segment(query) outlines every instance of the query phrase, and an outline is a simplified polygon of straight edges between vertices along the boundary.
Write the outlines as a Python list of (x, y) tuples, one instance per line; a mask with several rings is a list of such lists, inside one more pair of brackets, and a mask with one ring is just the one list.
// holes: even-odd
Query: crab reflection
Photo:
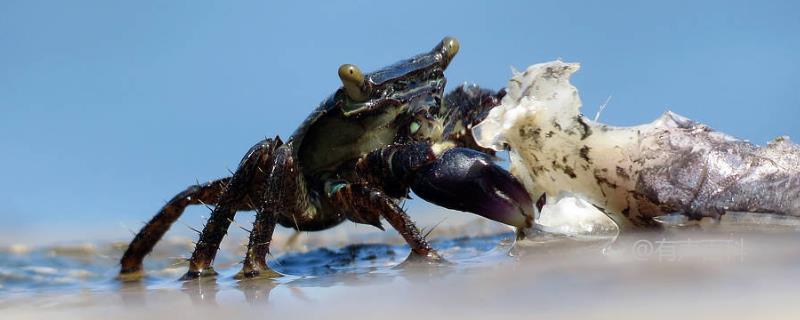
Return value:
[(320, 248), (304, 253), (289, 253), (271, 261), (269, 267), (283, 275), (278, 277), (262, 277), (238, 280), (231, 277), (222, 276), (205, 280), (197, 279), (184, 281), (181, 286), (181, 291), (188, 294), (194, 304), (215, 304), (218, 290), (228, 287), (219, 283), (234, 281), (232, 287), (241, 292), (248, 303), (255, 304), (265, 304), (269, 302), (271, 293), (277, 288), (285, 288), (293, 298), (302, 301), (312, 301), (305, 293), (307, 289), (320, 288), (371, 286), (385, 284), (398, 280), (410, 282), (427, 282), (441, 279), (463, 272), (473, 266), (496, 263), (498, 260), (511, 259), (509, 252), (513, 243), (513, 233), (505, 233), (483, 237), (469, 237), (439, 241), (436, 245), (447, 258), (447, 262), (433, 262), (423, 259), (414, 259), (407, 246), (379, 244), (359, 244), (336, 249)]

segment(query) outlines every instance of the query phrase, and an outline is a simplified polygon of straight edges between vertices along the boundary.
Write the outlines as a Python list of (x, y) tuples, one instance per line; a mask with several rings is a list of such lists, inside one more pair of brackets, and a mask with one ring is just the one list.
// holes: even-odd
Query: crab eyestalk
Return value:
[(443, 62), (443, 68), (446, 68), (453, 59), (458, 52), (460, 48), (460, 43), (456, 38), (447, 36), (440, 43), (434, 50), (440, 52), (442, 56)]
[(507, 171), (493, 162), (489, 155), (467, 148), (456, 147), (446, 150), (439, 155), (436, 160), (423, 167), (417, 169), (414, 180), (411, 184), (411, 189), (420, 197), (432, 203), (455, 210), (471, 212), (495, 221), (519, 228), (528, 228), (532, 226), (534, 215), (533, 202), (523, 185)]
[(365, 78), (363, 74), (357, 66), (350, 64), (342, 64), (338, 70), (338, 74), (343, 84), (343, 86), (348, 97), (354, 101), (361, 102), (367, 100), (369, 96), (365, 89)]

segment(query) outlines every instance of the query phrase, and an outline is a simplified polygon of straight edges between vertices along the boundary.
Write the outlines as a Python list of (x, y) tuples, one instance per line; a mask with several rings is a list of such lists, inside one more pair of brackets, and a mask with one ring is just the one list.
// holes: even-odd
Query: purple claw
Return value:
[(522, 228), (531, 226), (534, 218), (533, 201), (522, 184), (507, 171), (494, 163), (490, 156), (472, 149), (457, 147), (448, 150), (441, 154), (436, 161), (417, 171), (416, 178), (413, 182), (411, 188), (418, 196), (432, 203), (455, 210), (471, 212), (495, 221)]

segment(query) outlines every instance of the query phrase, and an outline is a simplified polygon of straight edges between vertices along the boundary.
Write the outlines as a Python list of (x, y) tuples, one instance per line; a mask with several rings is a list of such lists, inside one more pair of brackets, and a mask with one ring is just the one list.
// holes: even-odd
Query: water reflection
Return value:
[[(635, 305), (644, 310), (664, 310), (663, 301), (671, 301), (668, 305), (695, 306), (697, 296), (705, 297), (703, 303), (736, 300), (745, 309), (747, 302), (772, 303), (771, 307), (780, 308), (780, 301), (795, 300), (796, 267), (800, 262), (800, 233), (764, 233), (699, 230), (695, 227), (642, 233), (625, 232), (619, 237), (542, 235), (530, 240), (514, 242), (511, 232), (495, 236), (441, 240), (433, 243), (450, 263), (432, 264), (407, 258), (410, 250), (400, 245), (357, 245), (281, 255), (271, 261), (270, 266), (284, 275), (278, 277), (238, 280), (234, 277), (241, 267), (232, 263), (238, 256), (222, 262), (218, 277), (187, 281), (176, 280), (186, 271), (185, 267), (171, 268), (167, 260), (155, 255), (146, 278), (135, 282), (113, 281), (118, 267), (113, 259), (81, 259), (93, 275), (78, 283), (42, 285), (69, 274), (57, 266), (81, 266), (70, 261), (71, 256), (58, 256), (39, 259), (35, 251), (4, 258), (29, 268), (2, 266), (19, 272), (6, 274), (8, 289), (1, 292), (0, 308), (5, 316), (11, 312), (95, 312), (104, 318), (135, 315), (157, 319), (174, 319), (177, 315), (245, 318), (267, 314), (273, 317), (290, 317), (299, 311), (321, 318), (350, 318), (355, 307), (361, 315), (386, 315), (396, 318), (406, 318), (410, 305), (416, 313), (422, 311), (431, 317), (446, 316), (453, 310), (476, 315), (507, 314), (546, 316), (548, 311), (568, 312), (576, 318), (591, 318), (592, 310), (608, 308), (618, 311), (634, 310), (618, 307)], [(637, 251), (637, 243), (651, 243), (653, 250)], [(592, 308), (574, 308), (574, 303), (590, 304), (602, 297)], [(744, 244), (733, 251), (720, 245)], [(39, 277), (39, 282), (27, 281), (25, 277)], [(729, 252), (739, 254), (728, 259)], [(723, 298), (719, 293), (731, 293)]]
[[(317, 288), (374, 286), (388, 284), (394, 281), (403, 281), (411, 283), (426, 282), (443, 279), (458, 272), (462, 272), (470, 266), (493, 263), (503, 259), (510, 259), (508, 253), (513, 243), (513, 234), (509, 233), (484, 237), (462, 238), (433, 242), (441, 251), (447, 261), (441, 262), (431, 262), (411, 254), (409, 248), (403, 245), (367, 244), (352, 245), (337, 249), (321, 248), (304, 253), (288, 253), (269, 262), (271, 268), (283, 276), (273, 278), (265, 277), (249, 279), (235, 279), (233, 275), (226, 275), (226, 271), (222, 271), (220, 276), (188, 280), (181, 282), (181, 291), (189, 296), (193, 304), (213, 305), (217, 303), (217, 293), (221, 290), (233, 288), (241, 292), (246, 302), (253, 304), (267, 304), (273, 291), (279, 288), (286, 288), (295, 299), (302, 301), (309, 301), (303, 290), (310, 288)], [(145, 285), (140, 282), (138, 287), (141, 291), (126, 290), (130, 303), (143, 303), (144, 299), (133, 294), (143, 292)]]
[(265, 304), (269, 302), (270, 293), (271, 293), (273, 289), (281, 285), (278, 280), (269, 278), (255, 278), (249, 279), (238, 280), (235, 286), (235, 288), (242, 292), (247, 303), (254, 304)]
[(118, 289), (119, 294), (124, 305), (132, 307), (138, 307), (146, 305), (146, 297), (147, 289), (145, 285), (144, 281), (128, 281), (124, 282), (120, 282)]

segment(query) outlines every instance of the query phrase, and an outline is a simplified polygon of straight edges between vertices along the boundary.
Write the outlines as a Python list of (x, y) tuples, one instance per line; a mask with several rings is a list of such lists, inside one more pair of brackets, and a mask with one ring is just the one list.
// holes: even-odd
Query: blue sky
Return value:
[[(573, 78), (583, 97), (585, 114), (593, 115), (600, 103), (613, 96), (601, 119), (620, 126), (650, 121), (668, 109), (739, 137), (761, 144), (780, 134), (800, 138), (800, 61), (800, 9), (795, 1), (504, 1), (410, 1), (378, 3), (371, 1), (228, 1), (4, 1), (0, 2), (0, 217), (0, 243), (46, 239), (82, 240), (93, 235), (124, 239), (130, 237), (120, 224), (136, 229), (170, 197), (190, 184), (226, 175), (251, 145), (266, 136), (288, 136), (310, 111), (339, 85), (336, 70), (341, 63), (354, 63), (368, 71), (431, 48), (446, 34), (461, 40), (461, 51), (447, 71), (450, 88), (467, 80), (492, 88), (504, 87), (512, 66), (520, 67), (557, 58), (583, 63), (582, 70)], [(187, 224), (198, 225), (205, 209), (187, 211)], [(415, 201), (410, 210), (425, 211), (431, 208)]]

